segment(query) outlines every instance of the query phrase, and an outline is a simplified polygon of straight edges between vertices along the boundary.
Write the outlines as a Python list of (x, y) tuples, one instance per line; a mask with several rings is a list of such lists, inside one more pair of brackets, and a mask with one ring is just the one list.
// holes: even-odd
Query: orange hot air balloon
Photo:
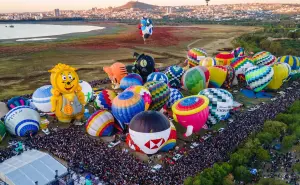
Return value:
[(108, 75), (110, 79), (112, 82), (112, 88), (114, 89), (118, 89), (120, 85), (120, 82), (123, 77), (127, 76), (128, 72), (127, 74), (126, 66), (122, 63), (117, 62), (110, 66), (104, 66), (103, 69)]

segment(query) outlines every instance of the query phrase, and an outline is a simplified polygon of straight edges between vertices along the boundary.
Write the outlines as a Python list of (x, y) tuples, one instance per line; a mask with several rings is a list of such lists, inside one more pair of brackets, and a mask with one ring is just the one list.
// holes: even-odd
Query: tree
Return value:
[(300, 153), (300, 145), (299, 144), (294, 147), (295, 152)]
[(266, 150), (261, 147), (257, 150), (256, 155), (257, 159), (261, 161), (266, 161), (270, 160), (270, 156), (267, 150)]
[(268, 132), (259, 132), (261, 133), (257, 134), (257, 137), (262, 144), (269, 145), (272, 143), (273, 139), (272, 134), (271, 134)]
[(234, 173), (234, 178), (239, 181), (250, 182), (251, 178), (251, 174), (248, 169), (244, 166), (239, 166), (235, 168)]
[(289, 185), (287, 184), (283, 181), (277, 179), (267, 178), (263, 178), (256, 184), (259, 185)]
[(270, 47), (271, 54), (272, 53), (277, 55), (280, 54), (280, 53), (282, 49), (280, 42), (271, 42)]
[(293, 133), (296, 137), (296, 139), (300, 139), (300, 126), (297, 126), (294, 131)]
[(234, 167), (246, 164), (248, 163), (248, 159), (243, 155), (238, 153), (234, 153), (230, 155), (230, 164)]
[(260, 43), (260, 48), (264, 49), (265, 50), (269, 50), (271, 43), (272, 42), (266, 39), (264, 41), (263, 39)]
[(286, 55), (292, 55), (297, 56), (298, 52), (293, 48), (287, 48), (284, 53)]
[(234, 184), (234, 179), (232, 175), (230, 174), (226, 176), (223, 181), (222, 185), (234, 185), (235, 183)]
[(295, 101), (292, 105), (293, 106), (290, 106), (287, 112), (287, 113), (292, 114), (299, 114), (300, 112), (300, 101), (299, 100)]
[(300, 163), (297, 163), (293, 165), (292, 168), (294, 171), (300, 172)]
[(225, 162), (223, 163), (222, 163), (221, 167), (222, 165), (222, 167), (226, 172), (226, 174), (228, 174), (232, 172), (232, 167), (229, 163)]
[(207, 179), (206, 177), (202, 176), (201, 175), (201, 180), (200, 178), (201, 184), (206, 185), (213, 185), (213, 180)]
[(296, 139), (296, 136), (294, 135), (288, 135), (290, 136), (285, 136), (283, 139), (282, 144), (285, 149), (288, 149), (292, 147)]
[(184, 185), (193, 185), (193, 177), (189, 177), (191, 176), (187, 177), (184, 181)]
[(285, 133), (286, 129), (287, 129), (287, 125), (281, 122), (275, 121), (266, 121), (264, 125), (264, 127), (263, 131), (268, 132), (273, 135), (271, 136), (274, 138), (279, 138), (281, 134), (281, 133)]

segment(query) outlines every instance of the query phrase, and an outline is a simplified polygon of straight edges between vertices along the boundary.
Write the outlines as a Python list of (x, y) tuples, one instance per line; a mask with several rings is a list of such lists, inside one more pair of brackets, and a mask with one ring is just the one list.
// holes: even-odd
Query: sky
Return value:
[[(57, 8), (64, 10), (85, 10), (90, 9), (93, 7), (104, 8), (110, 6), (119, 6), (124, 4), (128, 2), (128, 0), (0, 0), (0, 13), (19, 12), (30, 12), (49, 11), (53, 10)], [(204, 5), (206, 0), (140, 0), (140, 2), (144, 2), (150, 4), (162, 6), (168, 6), (189, 5)], [(284, 2), (281, 0), (245, 0), (241, 3), (281, 3)], [(233, 4), (242, 2), (239, 0), (210, 0), (210, 4), (229, 4), (227, 3)], [(285, 0), (284, 3), (300, 3), (300, 0)]]

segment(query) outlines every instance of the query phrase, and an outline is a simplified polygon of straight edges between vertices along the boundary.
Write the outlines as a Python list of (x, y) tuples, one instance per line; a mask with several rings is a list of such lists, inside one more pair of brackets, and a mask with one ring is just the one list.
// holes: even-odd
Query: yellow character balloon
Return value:
[(50, 80), (53, 87), (51, 91), (52, 92), (51, 103), (52, 107), (51, 111), (55, 113), (56, 116), (60, 122), (69, 123), (73, 119), (80, 120), (83, 116), (84, 113), (85, 97), (81, 87), (79, 84), (79, 78), (77, 72), (76, 74), (76, 69), (68, 65), (59, 63), (53, 69), (49, 70), (51, 74)]

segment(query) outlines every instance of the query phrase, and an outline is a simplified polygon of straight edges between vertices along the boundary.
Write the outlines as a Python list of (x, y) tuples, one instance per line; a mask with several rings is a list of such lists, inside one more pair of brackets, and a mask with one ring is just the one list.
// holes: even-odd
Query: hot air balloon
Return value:
[(126, 76), (127, 76), (128, 72), (127, 74), (126, 66), (123, 64), (119, 62), (117, 62), (110, 66), (104, 66), (103, 69), (105, 71), (112, 82), (112, 88), (114, 89), (118, 89), (120, 85), (121, 79)]
[(120, 83), (120, 88), (124, 90), (129, 87), (131, 86), (138, 85), (143, 85), (143, 81), (142, 77), (138, 74), (134, 73), (130, 73), (132, 74), (129, 74), (122, 79)]
[(148, 75), (155, 71), (155, 64), (154, 60), (151, 56), (143, 54), (139, 55), (140, 54), (137, 54), (137, 58), (134, 64), (133, 72), (136, 73), (140, 74), (143, 79), (144, 82), (146, 82)]
[(84, 93), (85, 98), (85, 102), (87, 103), (91, 101), (93, 97), (93, 89), (89, 83), (85, 81), (81, 80), (80, 79), (79, 84), (82, 88), (82, 92)]
[(5, 137), (6, 135), (6, 129), (4, 124), (0, 119), (0, 144)]
[(288, 78), (289, 74), (289, 70), (287, 66), (283, 63), (276, 63), (276, 64), (272, 66), (274, 73), (273, 77), (271, 81), (268, 85), (267, 88), (272, 90), (276, 90), (280, 88), (282, 85), (285, 79)]
[(148, 89), (143, 86), (132, 86), (128, 88), (124, 91), (132, 91), (140, 95), (144, 101), (145, 105), (145, 110), (148, 110), (152, 102), (152, 99), (151, 94)]
[(174, 103), (179, 100), (183, 98), (184, 97), (180, 91), (178, 89), (170, 88), (170, 95), (168, 100), (166, 104), (167, 108), (171, 108)]
[(255, 63), (255, 65), (262, 66), (270, 66), (274, 65), (276, 61), (276, 57), (269, 52), (265, 51), (262, 51), (257, 53), (253, 56), (253, 60)]
[(145, 18), (143, 17), (140, 22), (139, 29), (142, 31), (140, 32), (144, 40), (144, 41), (150, 37), (152, 35), (153, 31), (153, 24), (151, 19), (147, 18)]
[(207, 7), (210, 0), (205, 0), (206, 2)]
[(187, 70), (184, 74), (182, 78), (182, 83), (184, 87), (184, 89), (188, 90), (190, 94), (195, 94), (199, 93), (202, 89), (206, 88), (206, 75), (202, 69), (201, 66), (197, 66)]
[(207, 122), (208, 127), (210, 127), (215, 124), (219, 122), (220, 120), (224, 120), (228, 118), (229, 114), (229, 112), (233, 107), (233, 97), (231, 93), (223, 89), (211, 88), (207, 88), (209, 89), (205, 89), (200, 92), (199, 95), (203, 95), (207, 97), (209, 100), (209, 114)]
[(168, 139), (167, 142), (165, 142), (159, 151), (164, 152), (166, 152), (172, 149), (176, 146), (177, 132), (175, 127), (171, 121), (170, 123), (171, 127), (171, 131)]
[(5, 125), (7, 130), (10, 134), (23, 137), (24, 136), (28, 136), (31, 134), (35, 134), (38, 132), (39, 128), (40, 121), (40, 117), (39, 113), (30, 107), (28, 106), (20, 106), (12, 109), (7, 113), (4, 119)]
[(8, 99), (7, 106), (9, 109), (10, 110), (16, 107), (21, 106), (28, 106), (30, 105), (30, 101), (29, 103), (28, 99), (21, 97), (18, 96), (14, 97), (9, 100)]
[(210, 76), (209, 87), (218, 88), (220, 88), (223, 84), (225, 81), (227, 76), (228, 70), (226, 66), (211, 66), (213, 67), (209, 67), (208, 69), (210, 73)]
[(100, 110), (91, 115), (91, 117), (87, 120), (86, 129), (87, 133), (88, 133), (92, 136), (109, 136), (112, 134), (114, 126), (114, 119), (113, 115), (109, 112), (105, 110)]
[(199, 62), (200, 67), (201, 66), (208, 67), (214, 66), (219, 64), (218, 63), (216, 59), (212, 57), (207, 57), (203, 59)]
[(288, 78), (292, 73), (291, 66), (290, 65), (286, 63), (281, 63), (287, 68), (288, 72)]
[(7, 106), (4, 102), (0, 102), (0, 119), (6, 115), (9, 111), (8, 107)]
[(245, 52), (244, 48), (240, 47), (237, 48), (232, 51), (232, 55), (233, 53), (235, 58), (245, 56)]
[(238, 57), (234, 59), (233, 60), (231, 64), (230, 64), (233, 68), (235, 71), (235, 76), (240, 77), (238, 76), (242, 76), (243, 79), (244, 77), (245, 71), (249, 68), (255, 66), (254, 62), (253, 62), (251, 57), (245, 56), (240, 56), (242, 57)]
[(245, 76), (247, 83), (251, 89), (255, 92), (258, 92), (264, 89), (271, 81), (273, 77), (274, 73), (274, 71), (272, 67), (266, 66), (257, 66), (249, 68), (246, 72), (245, 75)]
[(167, 75), (161, 72), (154, 72), (150, 74), (147, 78), (147, 82), (156, 81), (160, 81), (165, 83), (168, 84), (168, 79)]
[(172, 108), (174, 120), (179, 123), (183, 126), (187, 128), (187, 132), (183, 135), (187, 137), (189, 136), (194, 132), (198, 132), (204, 125), (206, 122), (208, 118), (209, 113), (209, 109), (208, 104), (209, 104), (209, 100), (207, 97), (199, 95), (192, 95), (194, 96), (189, 96), (179, 100), (173, 104)]
[(113, 99), (117, 96), (115, 92), (114, 91), (105, 89), (106, 90), (102, 90), (97, 96), (94, 102), (94, 106), (98, 109), (104, 109), (111, 110), (112, 104)]
[(230, 89), (232, 86), (233, 81), (235, 77), (235, 72), (233, 68), (229, 65), (225, 65), (227, 66), (223, 66), (227, 68), (227, 73), (226, 78), (224, 82), (221, 87), (223, 88)]
[(170, 87), (175, 88), (180, 88), (181, 86), (181, 79), (184, 73), (184, 69), (182, 67), (178, 66), (171, 66), (166, 69), (165, 74), (167, 75)]
[(129, 147), (133, 149), (136, 149), (135, 145), (136, 146), (137, 146), (139, 150), (146, 154), (154, 154), (158, 152), (164, 145), (167, 142), (171, 132), (171, 126), (169, 121), (162, 113), (154, 111), (145, 111), (147, 112), (142, 112), (136, 115), (131, 121), (129, 127), (129, 132), (130, 138), (133, 144), (130, 143)]
[(294, 71), (299, 70), (300, 66), (300, 59), (298, 59), (298, 58), (294, 56), (289, 55), (287, 56), (283, 56), (278, 58), (277, 62), (286, 63), (290, 65), (292, 71)]
[(112, 113), (121, 125), (121, 126), (124, 130), (124, 124), (129, 124), (131, 119), (137, 114), (140, 112), (143, 112), (145, 109), (145, 105), (144, 101), (139, 94), (136, 93), (131, 91), (125, 91), (121, 93), (115, 98), (114, 99), (112, 103)]
[(149, 110), (156, 110), (158, 111), (165, 105), (169, 98), (170, 93), (170, 89), (169, 88), (166, 84), (162, 82), (152, 81), (153, 82), (148, 82), (144, 84), (144, 87), (148, 89), (151, 94), (152, 100), (152, 102), (149, 108)]
[(39, 88), (34, 92), (32, 96), (32, 100), (34, 105), (38, 110), (42, 112), (47, 113), (51, 112), (52, 105), (51, 104), (50, 100), (52, 95), (51, 91), (52, 87), (52, 85), (46, 85)]
[(188, 63), (189, 68), (191, 68), (199, 65), (199, 61), (206, 57), (207, 57), (207, 52), (202, 48), (193, 48), (189, 50), (187, 55)]
[(230, 65), (233, 59), (234, 59), (234, 55), (232, 53), (226, 52), (222, 52), (218, 54), (217, 53), (216, 57), (215, 57), (218, 63), (218, 65), (222, 65), (220, 66), (226, 65)]

